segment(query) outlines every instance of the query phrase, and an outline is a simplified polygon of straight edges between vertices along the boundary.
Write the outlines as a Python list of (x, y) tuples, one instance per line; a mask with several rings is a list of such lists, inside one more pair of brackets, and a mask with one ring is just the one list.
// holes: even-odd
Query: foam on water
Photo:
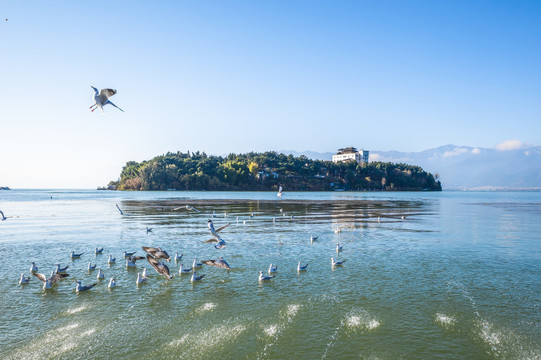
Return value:
[(290, 317), (294, 317), (297, 313), (301, 307), (301, 305), (297, 304), (289, 304), (287, 308), (287, 315)]
[(444, 313), (437, 313), (435, 316), (435, 320), (438, 324), (447, 328), (452, 326), (455, 325), (456, 321), (456, 318), (452, 316), (443, 314)]
[(264, 327), (264, 332), (269, 336), (273, 336), (279, 331), (280, 327), (278, 324), (275, 324)]
[(360, 309), (362, 310), (354, 310), (349, 313), (342, 321), (342, 326), (350, 330), (356, 331), (359, 330), (374, 330), (380, 326), (380, 322), (369, 314), (367, 311)]
[(203, 313), (214, 310), (218, 304), (210, 302), (204, 304), (195, 311), (200, 314)]
[(72, 315), (83, 311), (89, 308), (88, 306), (84, 305), (74, 308), (70, 309), (69, 308), (66, 312), (65, 310), (65, 314), (70, 315)]

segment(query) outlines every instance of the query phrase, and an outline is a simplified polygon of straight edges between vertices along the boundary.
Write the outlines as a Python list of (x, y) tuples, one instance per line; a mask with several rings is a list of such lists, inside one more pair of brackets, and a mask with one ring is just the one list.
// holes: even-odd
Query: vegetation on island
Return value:
[(108, 188), (122, 190), (196, 190), (277, 191), (279, 186), (283, 186), (284, 191), (319, 191), (342, 190), (369, 191), (383, 190), (392, 191), (415, 191), (422, 190), (441, 191), (441, 182), (418, 166), (378, 162), (372, 162), (360, 164), (354, 161), (335, 163), (329, 161), (313, 160), (303, 156), (296, 157), (273, 152), (237, 154), (231, 154), (225, 157), (208, 155), (204, 153), (187, 151), (161, 155), (149, 160), (140, 162), (130, 161), (123, 167), (119, 180), (110, 182)]

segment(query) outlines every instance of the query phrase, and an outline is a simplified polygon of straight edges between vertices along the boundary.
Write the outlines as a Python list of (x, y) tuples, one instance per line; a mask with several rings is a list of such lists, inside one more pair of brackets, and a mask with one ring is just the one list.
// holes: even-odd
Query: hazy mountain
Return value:
[[(501, 150), (485, 148), (477, 148), (462, 146), (446, 145), (440, 147), (419, 152), (381, 151), (370, 151), (370, 161), (381, 161), (398, 163), (402, 162), (420, 166), (425, 170), (439, 175), (444, 189), (523, 189), (534, 188), (541, 189), (541, 146), (507, 150)], [(279, 151), (287, 154), (298, 155), (304, 155), (312, 159), (331, 160), (333, 152), (320, 153), (311, 151)]]

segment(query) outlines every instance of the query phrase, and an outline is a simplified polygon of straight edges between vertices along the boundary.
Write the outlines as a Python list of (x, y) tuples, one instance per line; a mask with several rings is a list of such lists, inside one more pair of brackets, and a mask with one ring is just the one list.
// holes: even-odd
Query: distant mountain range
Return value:
[[(439, 175), (443, 188), (449, 190), (457, 189), (462, 190), (509, 190), (520, 189), (541, 190), (541, 146), (531, 147), (523, 147), (519, 149), (496, 149), (449, 145), (418, 152), (382, 151), (370, 151), (370, 161), (377, 161), (399, 163), (405, 163), (420, 166), (426, 171)], [(284, 150), (279, 152), (297, 156), (304, 155), (312, 159), (325, 160), (331, 160), (334, 152), (321, 153), (312, 151), (301, 151)]]

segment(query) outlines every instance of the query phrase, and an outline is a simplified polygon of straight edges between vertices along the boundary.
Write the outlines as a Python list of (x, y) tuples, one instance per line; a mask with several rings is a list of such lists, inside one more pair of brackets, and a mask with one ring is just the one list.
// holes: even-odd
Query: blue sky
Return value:
[[(204, 151), (211, 154), (287, 149), (325, 152), (351, 145), (372, 150), (420, 151), (447, 144), (493, 148), (509, 139), (532, 145), (541, 145), (541, 1), (502, 2), (498, 1), (159, 1), (70, 2), (66, 1), (9, 1), (0, 6), (0, 72), (1, 76), (0, 99), (0, 186), (23, 187), (92, 188), (117, 178), (123, 165), (130, 160), (140, 161), (168, 151)], [(92, 94), (91, 85), (119, 90), (111, 100), (126, 112), (106, 107), (106, 116), (89, 112)]]

